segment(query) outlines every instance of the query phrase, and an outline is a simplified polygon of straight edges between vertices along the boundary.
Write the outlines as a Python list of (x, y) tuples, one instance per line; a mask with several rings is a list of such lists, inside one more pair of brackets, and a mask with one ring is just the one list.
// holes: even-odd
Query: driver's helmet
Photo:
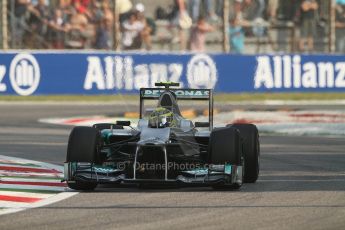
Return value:
[(154, 128), (162, 128), (169, 127), (173, 126), (174, 122), (174, 117), (173, 113), (169, 110), (163, 107), (158, 107), (150, 114), (149, 119), (149, 127)]

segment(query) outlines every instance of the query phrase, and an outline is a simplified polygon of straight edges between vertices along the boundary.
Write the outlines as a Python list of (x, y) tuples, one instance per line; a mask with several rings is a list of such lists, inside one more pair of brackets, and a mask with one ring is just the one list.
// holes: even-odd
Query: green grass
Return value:
[[(275, 100), (345, 100), (345, 93), (256, 93), (252, 94), (248, 93), (241, 94), (215, 94), (215, 101), (252, 101)], [(60, 95), (38, 96), (16, 96), (0, 95), (0, 101), (27, 102), (27, 101), (40, 102), (68, 102), (72, 101), (91, 102), (105, 102), (128, 101), (138, 101), (140, 96), (132, 94), (133, 95), (66, 95)]]

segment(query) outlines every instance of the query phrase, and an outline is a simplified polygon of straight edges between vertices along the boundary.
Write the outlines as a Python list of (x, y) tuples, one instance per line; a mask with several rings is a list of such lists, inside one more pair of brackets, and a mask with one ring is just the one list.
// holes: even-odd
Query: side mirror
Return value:
[(116, 125), (125, 126), (130, 126), (131, 124), (131, 122), (129, 121), (116, 121)]
[(207, 129), (210, 125), (210, 123), (208, 122), (195, 122), (195, 127), (207, 127)]

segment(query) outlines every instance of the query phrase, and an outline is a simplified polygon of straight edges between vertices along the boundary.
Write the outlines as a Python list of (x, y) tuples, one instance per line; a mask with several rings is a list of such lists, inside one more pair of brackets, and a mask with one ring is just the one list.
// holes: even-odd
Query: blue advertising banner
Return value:
[(0, 52), (0, 95), (24, 95), (79, 94), (101, 94), (136, 93), (141, 87), (154, 87), (154, 82), (165, 81), (179, 82), (181, 87), (200, 88), (214, 88), (216, 92), (235, 93), (252, 92), (345, 92), (345, 57), (341, 55), (238, 55), (222, 54), (154, 54), (98, 52)]

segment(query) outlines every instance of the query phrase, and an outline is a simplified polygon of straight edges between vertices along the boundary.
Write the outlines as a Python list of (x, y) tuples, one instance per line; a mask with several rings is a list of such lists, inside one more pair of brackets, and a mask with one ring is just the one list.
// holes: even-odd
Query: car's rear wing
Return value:
[(210, 129), (212, 129), (213, 125), (213, 90), (211, 89), (199, 89), (177, 88), (170, 88), (166, 89), (162, 88), (141, 88), (140, 91), (140, 118), (142, 118), (143, 99), (144, 100), (158, 100), (161, 94), (167, 90), (173, 92), (176, 96), (177, 100), (198, 100), (209, 101), (209, 117)]
[[(187, 89), (169, 88), (168, 90), (174, 93), (176, 96), (178, 100), (210, 100), (212, 97), (212, 90), (210, 89)], [(166, 91), (168, 89), (158, 88), (141, 88), (140, 91), (140, 97), (143, 99), (158, 99), (162, 93)]]

